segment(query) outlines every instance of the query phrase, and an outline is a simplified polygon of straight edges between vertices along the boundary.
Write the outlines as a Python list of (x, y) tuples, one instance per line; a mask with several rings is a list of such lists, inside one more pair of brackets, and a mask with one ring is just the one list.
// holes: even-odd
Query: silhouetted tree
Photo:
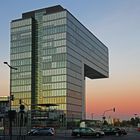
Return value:
[(137, 126), (138, 123), (140, 123), (140, 118), (138, 117), (134, 118), (132, 118), (131, 117), (130, 122), (132, 126)]
[(108, 123), (105, 119), (103, 125), (108, 125)]
[(131, 124), (130, 120), (123, 120), (120, 124), (120, 126), (130, 126)]

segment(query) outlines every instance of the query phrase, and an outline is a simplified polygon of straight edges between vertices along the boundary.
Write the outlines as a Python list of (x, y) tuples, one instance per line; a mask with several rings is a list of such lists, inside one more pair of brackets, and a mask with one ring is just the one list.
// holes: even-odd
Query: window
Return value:
[(55, 69), (47, 70), (43, 70), (43, 74), (42, 72), (43, 76), (52, 75), (66, 74), (66, 68), (61, 68), (59, 69)]

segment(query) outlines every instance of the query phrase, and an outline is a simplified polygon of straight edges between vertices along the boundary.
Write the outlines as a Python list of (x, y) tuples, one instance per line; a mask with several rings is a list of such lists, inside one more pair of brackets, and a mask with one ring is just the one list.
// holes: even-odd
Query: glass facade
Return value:
[(54, 13), (46, 15), (43, 16), (43, 22), (42, 29), (43, 27), (42, 40), (42, 53), (41, 58), (42, 66), (41, 64), (42, 74), (42, 102), (45, 103), (51, 104), (55, 104), (58, 106), (51, 106), (50, 109), (54, 109), (56, 110), (63, 111), (63, 114), (66, 114), (67, 108), (67, 64), (66, 57), (67, 59), (66, 44), (66, 11), (61, 11), (63, 12)]
[(19, 99), (23, 99), (25, 103), (29, 106), (31, 106), (31, 74), (32, 56), (32, 19), (30, 18), (31, 19), (26, 19), (17, 21), (15, 22), (11, 22), (11, 56), (10, 54), (11, 64), (12, 66), (17, 68), (19, 70), (12, 70), (11, 79), (12, 79), (11, 86), (11, 91), (14, 96), (14, 102), (12, 102), (12, 108), (19, 110)]
[(46, 8), (34, 11), (28, 13), (24, 13), (22, 19), (11, 21), (11, 65), (19, 69), (16, 71), (12, 70), (12, 94), (14, 94), (15, 99), (12, 106), (14, 108), (19, 108), (19, 104), (18, 100), (23, 99), (26, 104), (30, 106), (31, 109), (35, 109), (34, 105), (39, 104), (55, 104), (58, 106), (50, 106), (49, 109), (60, 111), (64, 113), (68, 122), (74, 119), (84, 119), (85, 113), (85, 78), (86, 76), (92, 79), (108, 77), (108, 50), (103, 43), (102, 43), (89, 31), (74, 17), (66, 10), (62, 8), (56, 6), (57, 8), (52, 10)]

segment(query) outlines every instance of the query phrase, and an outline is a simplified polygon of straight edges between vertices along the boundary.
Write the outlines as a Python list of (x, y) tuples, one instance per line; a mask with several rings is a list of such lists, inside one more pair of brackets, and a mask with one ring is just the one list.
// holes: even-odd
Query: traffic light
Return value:
[(115, 112), (115, 108), (113, 108), (114, 113)]
[(103, 120), (107, 119), (105, 118), (107, 117), (103, 116)]
[(22, 104), (22, 99), (19, 99), (19, 104)]
[(10, 100), (14, 101), (14, 95), (10, 95)]
[(21, 104), (20, 106), (20, 110), (23, 111), (24, 111), (25, 107), (25, 106)]
[(20, 118), (20, 127), (24, 126), (24, 115), (25, 111), (24, 113), (25, 106), (21, 104), (20, 105), (20, 112), (19, 110)]

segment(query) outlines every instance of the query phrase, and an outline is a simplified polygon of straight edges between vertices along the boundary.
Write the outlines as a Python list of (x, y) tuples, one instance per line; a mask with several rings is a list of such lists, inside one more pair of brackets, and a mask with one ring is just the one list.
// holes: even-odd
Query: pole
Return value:
[(6, 116), (4, 111), (4, 116), (3, 120), (4, 132), (3, 130), (4, 134), (3, 132), (4, 138), (4, 140), (5, 140), (5, 116)]
[(20, 106), (22, 103), (26, 106), (27, 110), (27, 115), (26, 113), (27, 121), (26, 119), (27, 123), (26, 121), (27, 127), (27, 133), (29, 130), (29, 125), (30, 127), (29, 122), (31, 121), (29, 119), (30, 115), (29, 117), (28, 113), (30, 109), (29, 107), (31, 107), (21, 99), (19, 101)]
[(93, 121), (93, 114), (95, 113), (91, 113), (91, 118)]
[(103, 114), (103, 123), (105, 123), (105, 117), (106, 119), (105, 114), (106, 112), (111, 111), (115, 112), (115, 106), (113, 109), (109, 109), (104, 111)]
[[(11, 91), (12, 87), (11, 89), (12, 79), (11, 80), (12, 76), (11, 78), (12, 69), (10, 67), (10, 96), (9, 100), (10, 108), (10, 114), (11, 112)], [(10, 124), (9, 129), (10, 140), (12, 140), (12, 121), (10, 116), (9, 120)]]
[(73, 114), (72, 115), (72, 130), (74, 126)]
[[(10, 93), (9, 104), (10, 108), (9, 106), (10, 113), (11, 115), (11, 102), (12, 98), (11, 100), (12, 96), (12, 87), (11, 89), (12, 83), (12, 78), (11, 73), (12, 75), (12, 69), (17, 70), (17, 68), (13, 67), (12, 66), (7, 63), (9, 62), (4, 62), (4, 64), (6, 64), (10, 69)], [(10, 116), (9, 118), (9, 132), (10, 140), (12, 140), (12, 120)]]
[(23, 112), (20, 112), (20, 128), (19, 137), (21, 138), (22, 137), (21, 128), (23, 125)]

